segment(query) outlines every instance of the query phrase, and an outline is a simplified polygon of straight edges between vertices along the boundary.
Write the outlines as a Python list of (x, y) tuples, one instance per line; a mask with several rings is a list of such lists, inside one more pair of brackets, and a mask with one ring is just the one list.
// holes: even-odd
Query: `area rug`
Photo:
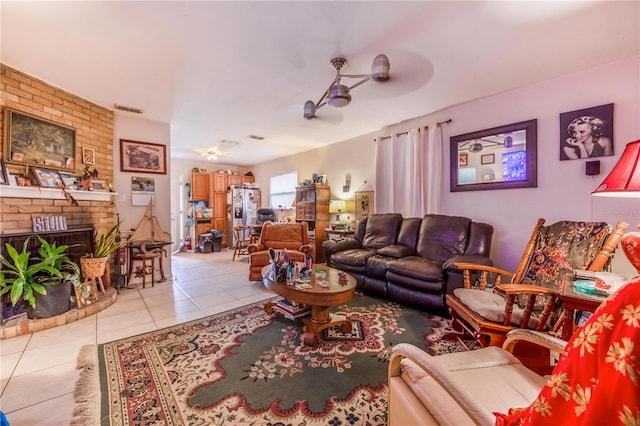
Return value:
[(357, 294), (349, 304), (334, 307), (331, 311), (348, 316), (352, 321), (354, 330), (344, 335), (339, 328), (324, 330), (316, 347), (305, 347), (301, 341), (301, 321), (292, 321), (279, 316), (269, 316), (263, 311), (264, 301), (213, 316), (109, 343), (84, 347), (79, 357), (80, 378), (76, 386), (76, 406), (73, 424), (84, 425), (385, 425), (387, 409), (387, 368), (392, 346), (401, 342), (413, 343), (431, 354), (461, 350), (459, 343), (442, 337), (453, 332), (449, 320), (383, 300)]

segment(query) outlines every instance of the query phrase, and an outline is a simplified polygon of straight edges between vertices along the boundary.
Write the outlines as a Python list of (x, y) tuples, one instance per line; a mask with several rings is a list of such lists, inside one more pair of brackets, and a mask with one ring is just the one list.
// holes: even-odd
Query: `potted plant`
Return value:
[(34, 257), (29, 249), (30, 237), (26, 239), (20, 252), (10, 244), (5, 244), (9, 258), (0, 255), (0, 261), (4, 267), (0, 272), (0, 294), (9, 293), (11, 302), (14, 307), (21, 299), (25, 304), (25, 309), (29, 318), (46, 318), (60, 314), (69, 310), (70, 297), (74, 285), (78, 285), (80, 272), (77, 264), (70, 259), (66, 253), (68, 245), (57, 246), (55, 242), (51, 244), (41, 237), (37, 235), (40, 245), (37, 250), (38, 256)]
[(80, 259), (82, 275), (85, 279), (93, 279), (102, 277), (105, 271), (106, 265), (109, 255), (117, 251), (126, 244), (126, 240), (121, 239), (119, 230), (120, 222), (118, 222), (106, 232), (95, 239), (95, 246), (93, 252), (88, 254)]

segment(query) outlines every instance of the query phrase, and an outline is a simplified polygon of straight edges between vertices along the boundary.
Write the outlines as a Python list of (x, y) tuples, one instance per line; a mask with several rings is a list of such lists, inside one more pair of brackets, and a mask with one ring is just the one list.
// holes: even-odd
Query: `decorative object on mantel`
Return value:
[(9, 185), (9, 178), (4, 160), (0, 158), (0, 185)]
[(66, 217), (61, 215), (61, 216), (32, 216), (33, 232), (45, 232), (54, 231), (67, 230), (67, 222)]
[[(310, 100), (305, 103), (304, 108), (304, 118), (309, 120), (316, 117), (316, 111), (324, 105), (329, 105), (335, 108), (343, 107), (349, 104), (351, 100), (350, 90), (365, 83), (370, 80), (378, 82), (386, 82), (389, 78), (390, 63), (388, 58), (385, 54), (380, 54), (375, 57), (371, 67), (371, 74), (341, 74), (341, 72), (347, 65), (347, 59), (339, 56), (331, 59), (330, 64), (336, 71), (336, 75), (329, 87), (322, 95), (320, 99), (315, 103)], [(359, 79), (356, 83), (349, 87), (340, 83), (343, 78)]]
[(8, 162), (27, 165), (35, 165), (70, 170), (75, 170), (75, 157), (76, 135), (75, 129), (9, 108), (5, 108), (5, 124), (7, 131), (7, 136), (5, 146), (5, 157)]
[[(597, 196), (619, 197), (626, 198), (640, 198), (640, 140), (628, 143), (622, 155), (610, 173), (604, 180), (591, 194)], [(627, 258), (640, 275), (640, 232), (629, 232), (622, 237), (621, 244), (623, 250)], [(637, 228), (640, 230), (640, 224)]]

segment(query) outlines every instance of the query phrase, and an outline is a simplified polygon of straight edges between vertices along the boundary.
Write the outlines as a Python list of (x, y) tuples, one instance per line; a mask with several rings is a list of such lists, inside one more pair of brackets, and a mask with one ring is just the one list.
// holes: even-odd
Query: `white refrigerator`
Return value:
[(246, 227), (257, 224), (257, 210), (261, 207), (260, 194), (260, 189), (248, 189), (234, 188), (230, 191), (231, 197), (231, 221), (229, 225), (228, 235), (233, 235), (232, 230), (234, 226), (244, 226)]

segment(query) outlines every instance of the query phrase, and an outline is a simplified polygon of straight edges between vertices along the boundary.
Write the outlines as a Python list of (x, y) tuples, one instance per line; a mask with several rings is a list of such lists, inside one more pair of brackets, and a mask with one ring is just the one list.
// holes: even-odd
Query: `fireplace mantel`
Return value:
[[(0, 198), (20, 198), (43, 199), (66, 199), (63, 193), (60, 189), (50, 188), (30, 187), (8, 186), (0, 186)], [(97, 191), (67, 190), (77, 201), (110, 201), (112, 196), (117, 195), (115, 192)]]

